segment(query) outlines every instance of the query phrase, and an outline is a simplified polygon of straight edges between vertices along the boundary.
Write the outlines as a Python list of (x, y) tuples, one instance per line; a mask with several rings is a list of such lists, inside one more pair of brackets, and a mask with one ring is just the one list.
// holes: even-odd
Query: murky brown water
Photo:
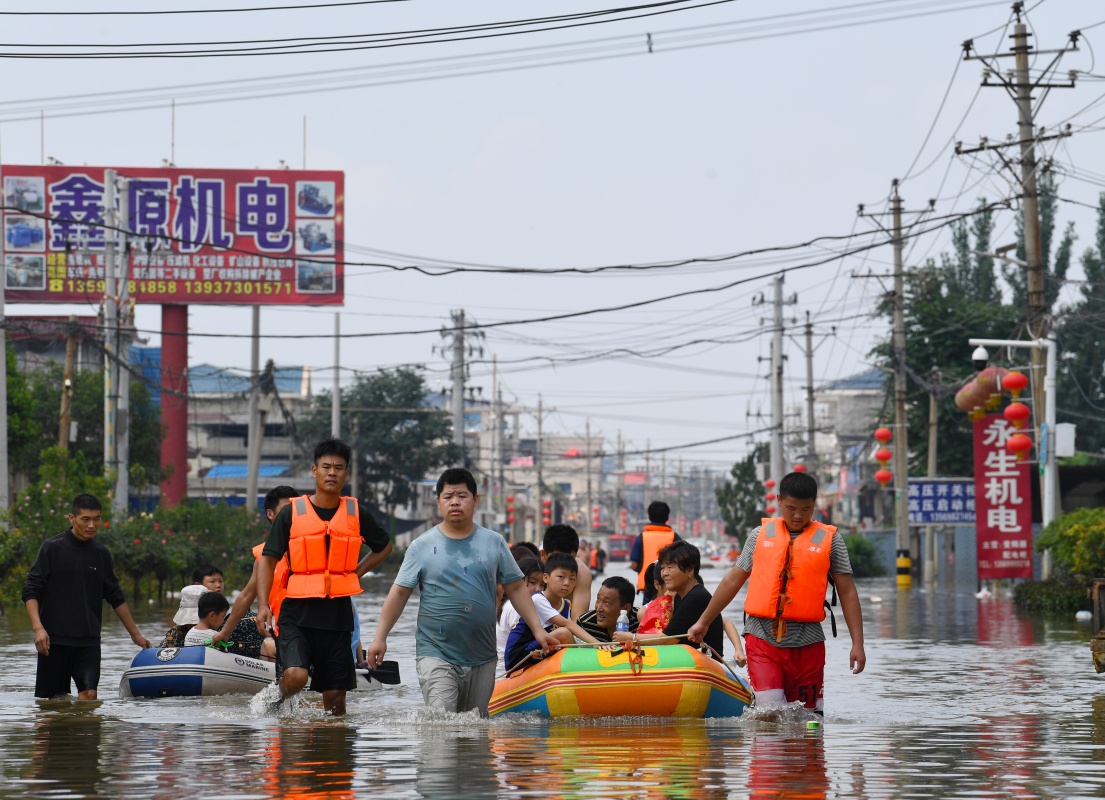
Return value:
[[(120, 701), (114, 697), (120, 674), (135, 650), (116, 622), (107, 625), (100, 704), (33, 701), (34, 651), (25, 617), (15, 614), (0, 620), (0, 654), (6, 668), (0, 679), (0, 796), (47, 798), (355, 798), (593, 797), (694, 798), (1105, 797), (1105, 681), (1094, 674), (1088, 648), (1088, 626), (1066, 621), (1019, 618), (1007, 599), (977, 600), (970, 594), (947, 596), (920, 590), (899, 594), (891, 581), (861, 582), (869, 668), (858, 677), (846, 671), (848, 636), (829, 642), (825, 727), (811, 736), (798, 721), (771, 723), (752, 719), (712, 721), (617, 720), (549, 722), (526, 718), (493, 720), (437, 716), (424, 710), (413, 667), (414, 599), (388, 643), (402, 670), (404, 685), (372, 695), (351, 695), (348, 718), (324, 719), (315, 699), (280, 717), (254, 714), (246, 697)], [(385, 586), (359, 604), (363, 622), (371, 633)], [(172, 610), (137, 615), (150, 638), (166, 624)]]

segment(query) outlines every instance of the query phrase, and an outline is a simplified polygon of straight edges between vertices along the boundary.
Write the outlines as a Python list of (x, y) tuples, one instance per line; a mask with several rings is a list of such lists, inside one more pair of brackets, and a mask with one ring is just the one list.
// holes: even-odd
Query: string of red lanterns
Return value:
[(885, 446), (893, 439), (893, 433), (889, 428), (883, 427), (878, 427), (873, 434), (874, 438), (879, 442), (881, 446), (874, 454), (876, 460), (880, 463), (881, 467), (874, 475), (875, 480), (879, 482), (880, 486), (885, 488), (889, 482), (893, 479), (893, 474), (886, 466), (893, 457), (892, 451)]

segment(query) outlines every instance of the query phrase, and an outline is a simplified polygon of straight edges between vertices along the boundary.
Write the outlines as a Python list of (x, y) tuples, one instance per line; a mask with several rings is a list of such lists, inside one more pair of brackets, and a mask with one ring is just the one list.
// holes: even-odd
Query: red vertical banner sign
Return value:
[(990, 414), (975, 422), (973, 427), (977, 562), (979, 580), (1033, 577), (1032, 518), (1029, 462), (1018, 460), (1016, 455), (1005, 448), (1006, 440), (1016, 431), (1002, 415)]

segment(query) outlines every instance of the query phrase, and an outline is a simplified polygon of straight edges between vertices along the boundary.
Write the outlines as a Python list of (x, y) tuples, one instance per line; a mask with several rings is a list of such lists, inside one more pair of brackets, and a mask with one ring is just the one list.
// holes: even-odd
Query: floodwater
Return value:
[[(0, 620), (0, 653), (6, 668), (0, 679), (0, 797), (69, 798), (476, 798), (480, 797), (589, 798), (892, 798), (1105, 797), (1105, 681), (1093, 672), (1086, 625), (1067, 620), (1018, 617), (1007, 597), (978, 600), (973, 596), (915, 589), (900, 594), (890, 579), (859, 582), (866, 628), (867, 670), (857, 677), (847, 672), (848, 635), (829, 641), (825, 723), (820, 732), (809, 733), (797, 712), (777, 722), (747, 717), (718, 721), (637, 719), (545, 721), (527, 716), (492, 720), (429, 713), (423, 708), (412, 661), (415, 597), (389, 640), (389, 655), (400, 662), (403, 685), (371, 694), (352, 694), (346, 719), (323, 718), (317, 696), (278, 714), (252, 710), (249, 697), (118, 701), (114, 691), (134, 649), (111, 613), (105, 611), (105, 643), (99, 704), (33, 700), (34, 650), (26, 616), (13, 612)], [(387, 586), (384, 580), (358, 604), (369, 634)], [(147, 637), (161, 632), (173, 610), (141, 610), (137, 615)], [(721, 579), (721, 570), (703, 570), (709, 587)]]

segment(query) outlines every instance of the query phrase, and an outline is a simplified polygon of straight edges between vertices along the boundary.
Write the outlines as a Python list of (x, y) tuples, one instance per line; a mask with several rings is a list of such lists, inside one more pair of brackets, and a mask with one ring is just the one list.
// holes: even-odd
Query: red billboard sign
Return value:
[[(115, 209), (121, 210), (125, 194), (128, 220), (115, 216), (128, 235), (129, 253), (125, 266), (130, 296), (139, 303), (325, 305), (343, 303), (344, 175), (341, 171), (293, 170), (234, 170), (118, 167)], [(110, 236), (119, 244), (120, 233), (105, 228), (105, 167), (0, 166), (2, 193), (4, 285), (8, 302), (90, 302), (102, 298), (105, 288), (104, 247)]]
[(1005, 442), (1016, 430), (1001, 414), (990, 414), (975, 422), (973, 427), (977, 562), (979, 580), (1033, 577), (1033, 549), (1030, 468), (1027, 461), (1019, 461), (1016, 455), (1005, 448)]

